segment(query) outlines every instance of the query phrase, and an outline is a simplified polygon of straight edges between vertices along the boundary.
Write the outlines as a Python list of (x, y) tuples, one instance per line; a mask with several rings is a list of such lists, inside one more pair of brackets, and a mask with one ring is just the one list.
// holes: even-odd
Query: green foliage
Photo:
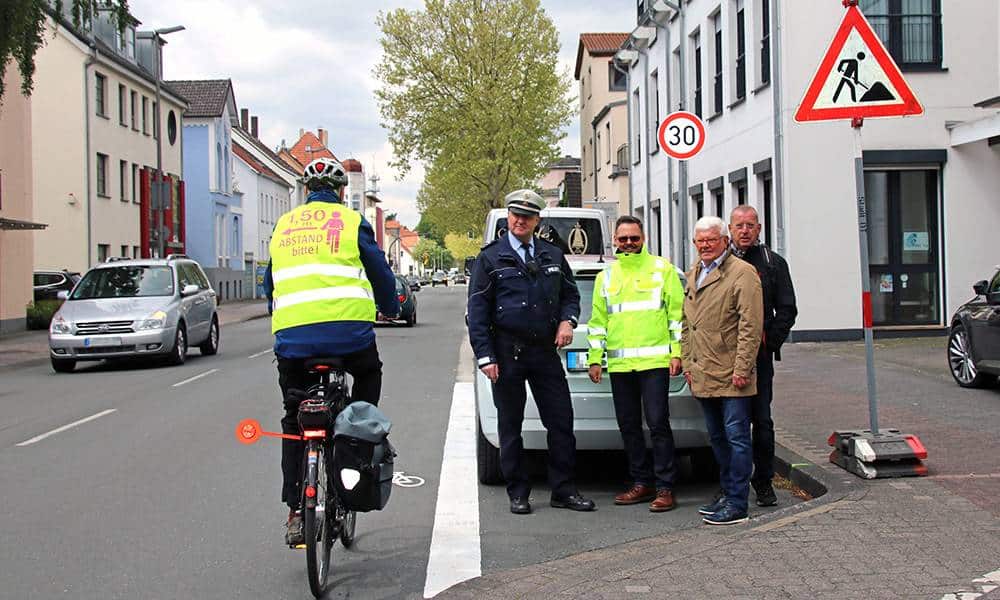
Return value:
[(445, 236), (445, 246), (457, 262), (462, 262), (466, 257), (477, 256), (480, 250), (481, 244), (481, 239), (477, 237), (471, 238), (464, 234), (450, 233)]
[(378, 16), (384, 58), (375, 71), (383, 86), (376, 92), (383, 120), (395, 152), (394, 166), (404, 174), (414, 160), (424, 162), (427, 173), (417, 201), (423, 216), (438, 231), (481, 231), (488, 209), (500, 206), (503, 196), (511, 190), (530, 185), (557, 156), (561, 132), (573, 114), (568, 73), (556, 71), (559, 46), (557, 30), (537, 0), (426, 0), (425, 10), (398, 9)]
[(414, 258), (428, 269), (436, 267), (439, 268), (450, 268), (453, 264), (455, 259), (450, 252), (435, 241), (430, 239), (421, 239), (414, 248), (413, 253)]
[[(8, 64), (12, 62), (16, 64), (22, 78), (21, 93), (29, 97), (33, 88), (33, 76), (35, 71), (34, 58), (37, 51), (44, 42), (44, 33), (47, 14), (64, 15), (64, 0), (56, 0), (51, 3), (47, 0), (3, 0), (0, 4), (0, 101), (6, 92), (4, 78)], [(91, 20), (101, 10), (111, 10), (113, 22), (123, 31), (130, 18), (128, 0), (69, 0), (69, 16), (74, 27), (79, 28), (81, 24)]]
[(423, 239), (430, 239), (436, 241), (439, 245), (443, 245), (444, 238), (442, 232), (427, 218), (421, 215), (421, 218), (414, 231)]
[(32, 330), (45, 329), (49, 327), (51, 320), (62, 304), (63, 300), (41, 300), (27, 305), (26, 315), (27, 321), (27, 327)]

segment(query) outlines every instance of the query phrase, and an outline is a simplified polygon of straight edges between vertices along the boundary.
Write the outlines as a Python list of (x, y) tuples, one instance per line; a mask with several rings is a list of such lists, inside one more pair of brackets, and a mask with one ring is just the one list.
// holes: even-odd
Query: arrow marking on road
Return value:
[(249, 359), (253, 359), (269, 353), (273, 352), (273, 349), (269, 349), (256, 353), (247, 357)]
[(108, 409), (53, 430), (17, 444), (15, 445), (21, 447), (30, 445), (54, 435), (88, 422), (102, 417), (115, 412), (118, 409)]
[(172, 387), (179, 387), (186, 384), (194, 381), (219, 371), (220, 370), (216, 368), (205, 372), (182, 381), (172, 385)]

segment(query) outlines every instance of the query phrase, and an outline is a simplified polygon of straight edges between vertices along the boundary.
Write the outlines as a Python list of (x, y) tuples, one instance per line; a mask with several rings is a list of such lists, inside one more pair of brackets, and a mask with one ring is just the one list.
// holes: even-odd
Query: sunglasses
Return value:
[(618, 236), (616, 240), (620, 243), (629, 243), (627, 242), (635, 243), (639, 243), (641, 240), (641, 236), (637, 235), (631, 236)]

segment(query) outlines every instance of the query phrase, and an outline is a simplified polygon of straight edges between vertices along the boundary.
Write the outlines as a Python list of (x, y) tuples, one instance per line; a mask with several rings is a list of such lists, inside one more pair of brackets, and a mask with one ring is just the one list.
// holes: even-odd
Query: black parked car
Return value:
[(389, 323), (401, 321), (405, 322), (406, 326), (411, 327), (415, 325), (417, 320), (417, 306), (416, 295), (412, 292), (408, 283), (402, 276), (396, 275), (396, 291), (400, 304), (401, 308), (399, 316), (395, 319), (389, 319), (379, 313), (379, 321)]
[(33, 272), (33, 285), (34, 301), (49, 300), (57, 299), (58, 294), (61, 290), (69, 293), (82, 276), (78, 273), (64, 270), (37, 270)]
[(951, 329), (948, 344), (948, 360), (951, 373), (958, 384), (963, 387), (982, 387), (995, 383), (1000, 373), (1000, 270), (996, 271), (991, 280), (982, 280), (973, 285), (973, 289), (977, 296), (957, 309), (951, 321)]

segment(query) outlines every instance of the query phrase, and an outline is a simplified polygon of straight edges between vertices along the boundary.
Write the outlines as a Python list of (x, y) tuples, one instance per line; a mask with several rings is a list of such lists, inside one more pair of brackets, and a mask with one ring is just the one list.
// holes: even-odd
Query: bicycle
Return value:
[(317, 599), (326, 592), (331, 550), (338, 537), (345, 548), (350, 548), (355, 540), (356, 512), (346, 509), (338, 495), (331, 477), (332, 470), (333, 448), (331, 431), (335, 418), (351, 401), (345, 378), (344, 364), (339, 357), (308, 359), (304, 365), (309, 373), (320, 375), (320, 382), (306, 389), (306, 397), (299, 405), (299, 423), (305, 446), (301, 492), (307, 568), (310, 589)]

